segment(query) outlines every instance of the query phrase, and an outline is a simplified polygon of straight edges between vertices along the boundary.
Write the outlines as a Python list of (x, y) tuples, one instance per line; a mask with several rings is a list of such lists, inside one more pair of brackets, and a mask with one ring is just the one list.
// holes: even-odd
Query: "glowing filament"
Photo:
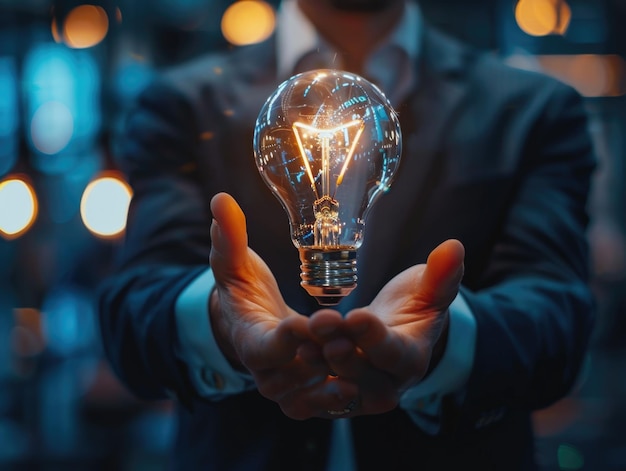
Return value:
[(333, 128), (326, 129), (322, 129), (298, 122), (293, 123), (293, 129), (301, 156), (303, 161), (312, 186), (318, 199), (320, 197), (315, 186), (315, 180), (307, 156), (299, 130), (307, 131), (318, 138), (321, 143), (321, 163), (322, 193), (326, 196), (330, 196), (330, 154), (331, 149), (330, 140), (338, 133), (347, 133), (348, 129), (357, 126), (358, 128), (355, 136), (351, 143), (344, 160), (342, 168), (336, 181), (337, 187), (342, 183), (344, 175), (350, 162), (364, 128), (363, 120), (357, 119)]
[[(342, 167), (336, 181), (335, 192), (343, 180), (344, 175), (352, 158), (364, 128), (364, 120), (356, 119), (342, 125), (327, 129), (323, 129), (297, 122), (293, 123), (293, 129), (301, 156), (313, 190), (316, 196), (313, 208), (316, 220), (314, 227), (314, 235), (315, 245), (321, 247), (338, 247), (341, 230), (341, 225), (338, 217), (339, 213), (339, 202), (334, 199), (335, 193), (331, 194), (331, 151), (344, 147), (340, 145), (333, 149), (333, 140), (337, 134), (342, 134), (343, 143), (349, 141), (349, 129), (357, 127), (354, 137), (351, 141), (343, 161)], [(322, 196), (318, 192), (303, 140), (316, 139), (319, 144), (321, 153), (319, 161), (321, 165), (320, 174)]]

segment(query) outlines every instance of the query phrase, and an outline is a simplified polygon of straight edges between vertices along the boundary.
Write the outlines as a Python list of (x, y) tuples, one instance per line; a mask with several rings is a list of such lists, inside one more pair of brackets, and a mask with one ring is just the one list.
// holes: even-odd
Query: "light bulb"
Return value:
[(301, 286), (322, 305), (335, 305), (357, 286), (357, 249), (362, 245), (366, 216), (373, 203), (388, 189), (399, 166), (401, 151), (401, 131), (397, 115), (384, 95), (376, 86), (356, 74), (335, 70), (320, 69), (299, 74), (283, 82), (266, 101), (257, 118), (254, 135), (255, 162), (262, 178), (282, 204), (289, 217), (291, 239), (301, 255)]

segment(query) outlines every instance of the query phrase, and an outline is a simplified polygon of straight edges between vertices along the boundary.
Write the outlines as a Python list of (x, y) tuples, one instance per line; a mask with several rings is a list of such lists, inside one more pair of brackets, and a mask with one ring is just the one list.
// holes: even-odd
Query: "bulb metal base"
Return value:
[(350, 247), (340, 248), (314, 248), (308, 247), (299, 249), (301, 263), (301, 286), (323, 306), (329, 306), (336, 305), (356, 287), (357, 283), (356, 250)]

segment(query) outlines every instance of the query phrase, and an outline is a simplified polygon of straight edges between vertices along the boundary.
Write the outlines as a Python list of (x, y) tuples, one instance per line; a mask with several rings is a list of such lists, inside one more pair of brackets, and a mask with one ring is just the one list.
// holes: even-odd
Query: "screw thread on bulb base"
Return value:
[(357, 283), (356, 250), (352, 248), (308, 248), (299, 248), (301, 264), (301, 286), (322, 305), (327, 306), (336, 305), (355, 288)]

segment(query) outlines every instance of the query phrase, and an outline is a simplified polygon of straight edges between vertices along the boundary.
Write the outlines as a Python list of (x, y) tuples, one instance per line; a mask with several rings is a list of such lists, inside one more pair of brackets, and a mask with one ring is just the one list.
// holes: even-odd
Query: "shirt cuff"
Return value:
[(443, 396), (452, 393), (460, 393), (467, 382), (473, 366), (476, 340), (476, 320), (460, 291), (449, 308), (449, 329), (446, 349), (439, 363), (426, 379), (404, 392), (400, 399), (400, 407), (406, 411), (420, 428), (426, 432), (434, 435), (440, 431), (441, 400)]
[(217, 400), (249, 390), (254, 389), (254, 383), (251, 375), (240, 372), (233, 369), (218, 347), (214, 337), (209, 319), (209, 297), (215, 286), (215, 281), (211, 268), (203, 272), (182, 291), (177, 300), (175, 307), (175, 314), (178, 332), (178, 354), (188, 366), (190, 377), (199, 395), (208, 399)]

